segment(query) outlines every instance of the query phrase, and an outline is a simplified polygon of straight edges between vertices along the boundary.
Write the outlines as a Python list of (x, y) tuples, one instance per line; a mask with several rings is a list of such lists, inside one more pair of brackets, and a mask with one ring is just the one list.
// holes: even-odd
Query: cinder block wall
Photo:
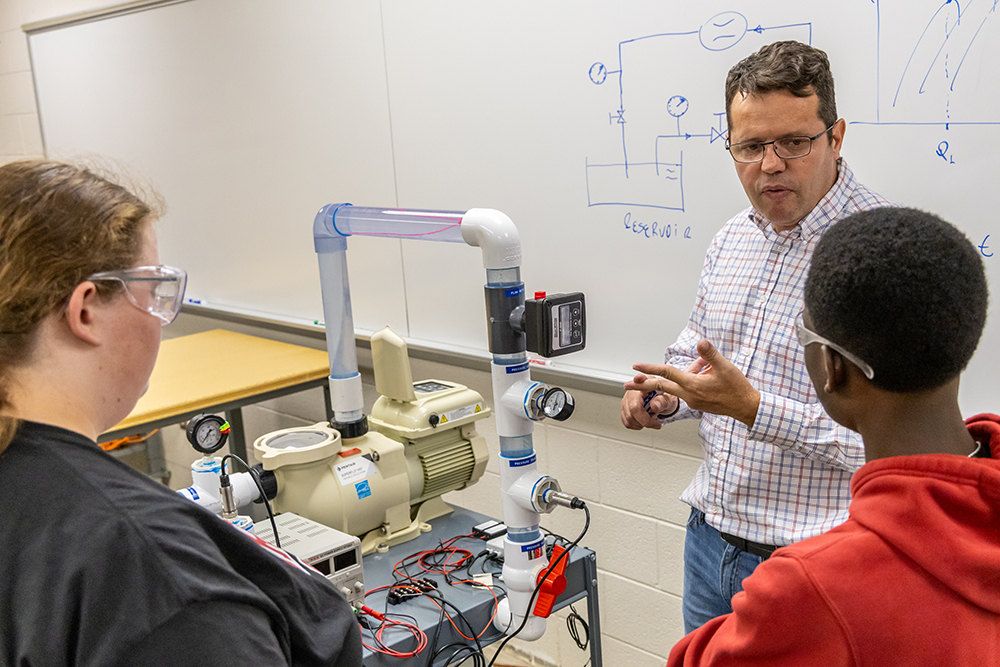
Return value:
[[(578, 406), (572, 419), (559, 425), (544, 424), (534, 431), (540, 469), (557, 477), (565, 490), (584, 498), (592, 512), (592, 525), (583, 543), (597, 552), (605, 664), (610, 666), (657, 667), (663, 664), (670, 648), (683, 634), (680, 605), (684, 527), (688, 508), (676, 499), (696, 471), (701, 456), (695, 423), (676, 424), (657, 432), (630, 432), (619, 425), (619, 397), (584, 391), (573, 391)], [(24, 157), (42, 157), (43, 150), (26, 39), (21, 24), (98, 8), (108, 3), (95, 0), (0, 0), (0, 164)], [(322, 420), (325, 414), (321, 389), (253, 406), (244, 410), (248, 441), (279, 428), (311, 424)], [(515, 649), (538, 665), (583, 665), (588, 657), (569, 638), (562, 611), (539, 642), (516, 644)], [(473, 487), (445, 496), (448, 501), (491, 516), (502, 516), (496, 460), (492, 461), (483, 479)], [(320, 348), (321, 340), (184, 315), (164, 331), (166, 337), (215, 328), (224, 328)], [(414, 379), (437, 378), (463, 383), (480, 393), (492, 405), (491, 381), (488, 373), (414, 359)], [(164, 429), (165, 452), (172, 474), (171, 487), (180, 489), (190, 483), (189, 466), (195, 455), (178, 427)], [(543, 526), (573, 539), (582, 527), (583, 514), (564, 510), (546, 516)], [(376, 397), (369, 356), (362, 351), (359, 355), (365, 382), (366, 406), (369, 410)], [(477, 423), (496, 458), (498, 444), (492, 418)], [(576, 605), (585, 617), (585, 605)]]
[(21, 29), (22, 23), (20, 5), (29, 3), (17, 0), (0, 0), (0, 164), (26, 157), (42, 157), (43, 149), (36, 104), (26, 36)]

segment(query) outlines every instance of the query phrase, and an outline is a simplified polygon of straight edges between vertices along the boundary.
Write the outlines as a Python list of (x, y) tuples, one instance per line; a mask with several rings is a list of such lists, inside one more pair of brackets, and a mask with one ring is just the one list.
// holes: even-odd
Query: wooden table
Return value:
[(241, 407), (319, 386), (323, 386), (328, 420), (332, 417), (328, 382), (329, 362), (328, 352), (222, 330), (213, 330), (162, 341), (149, 388), (126, 419), (99, 438), (103, 442), (185, 421), (198, 414), (224, 412), (232, 428), (229, 438), (230, 451), (246, 460), (246, 444)]

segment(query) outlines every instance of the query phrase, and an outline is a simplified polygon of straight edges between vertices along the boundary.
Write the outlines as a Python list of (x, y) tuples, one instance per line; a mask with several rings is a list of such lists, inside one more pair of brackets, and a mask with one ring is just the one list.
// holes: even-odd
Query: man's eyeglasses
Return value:
[(755, 163), (763, 160), (767, 146), (771, 145), (777, 157), (783, 159), (792, 159), (805, 157), (811, 153), (812, 142), (830, 131), (837, 124), (835, 123), (823, 131), (811, 137), (805, 136), (794, 136), (786, 137), (767, 142), (751, 141), (731, 144), (727, 137), (725, 146), (735, 161), (741, 163)]
[(90, 275), (86, 280), (91, 281), (116, 281), (122, 284), (131, 303), (141, 310), (149, 313), (160, 320), (164, 327), (175, 319), (181, 307), (185, 290), (187, 275), (184, 270), (164, 265), (159, 266), (145, 266), (126, 269), (101, 272)]
[(796, 318), (795, 324), (798, 341), (803, 348), (810, 344), (819, 343), (824, 345), (838, 352), (848, 360), (859, 368), (868, 379), (872, 380), (874, 376), (874, 371), (871, 366), (842, 347), (832, 342), (807, 328), (804, 323), (804, 315), (801, 311)]

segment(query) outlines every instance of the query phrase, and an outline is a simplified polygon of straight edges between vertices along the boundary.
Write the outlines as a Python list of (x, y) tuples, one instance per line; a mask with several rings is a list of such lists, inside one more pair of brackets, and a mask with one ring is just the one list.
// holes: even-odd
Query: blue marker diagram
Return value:
[[(1000, 82), (990, 64), (1000, 61), (1000, 0), (944, 0), (897, 2), (872, 0), (873, 19), (877, 26), (877, 98), (874, 121), (857, 122), (862, 124), (917, 125), (937, 125), (946, 130), (955, 125), (1000, 125), (1000, 112), (992, 102), (1000, 97)], [(936, 153), (940, 157), (950, 162), (946, 145)], [(917, 29), (901, 27), (915, 25)]]
[[(812, 43), (812, 24), (807, 22), (770, 25), (752, 24), (743, 14), (727, 11), (711, 17), (697, 29), (647, 35), (619, 42), (615, 69), (596, 61), (588, 70), (589, 80), (618, 104), (607, 113), (608, 133), (614, 133), (598, 158), (585, 158), (588, 206), (625, 205), (684, 211), (684, 150), (723, 150), (727, 129), (722, 88), (726, 73), (735, 62), (774, 40), (794, 39), (807, 43)], [(706, 72), (716, 72), (719, 92), (709, 100), (689, 96), (689, 91), (703, 90)]]

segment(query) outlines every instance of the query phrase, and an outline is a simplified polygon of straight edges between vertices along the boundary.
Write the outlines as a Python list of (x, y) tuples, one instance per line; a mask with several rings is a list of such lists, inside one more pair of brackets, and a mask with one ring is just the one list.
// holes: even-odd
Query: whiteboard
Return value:
[[(379, 7), (374, 3), (287, 2), (197, 0), (30, 35), (29, 41), (46, 152), (51, 157), (108, 157), (139, 179), (149, 181), (167, 202), (167, 212), (159, 226), (160, 259), (189, 271), (188, 295), (207, 305), (304, 322), (323, 320), (318, 267), (312, 244), (312, 219), (321, 206), (332, 201), (395, 203), (389, 112)], [(406, 330), (400, 243), (350, 239), (350, 270), (355, 286), (358, 319)]]
[[(991, 1), (851, 0), (836, 5), (815, 1), (723, 2), (386, 0), (375, 2), (195, 0), (110, 19), (30, 35), (30, 44), (46, 148), (50, 156), (89, 152), (118, 158), (152, 177), (171, 207), (161, 226), (161, 256), (191, 271), (190, 292), (212, 304), (280, 318), (321, 319), (319, 284), (310, 234), (313, 212), (328, 202), (440, 209), (497, 208), (511, 216), (521, 233), (526, 290), (584, 291), (588, 302), (588, 347), (554, 364), (585, 376), (623, 378), (636, 361), (658, 360), (687, 321), (705, 252), (716, 230), (748, 204), (726, 151), (723, 82), (730, 65), (769, 42), (796, 38), (828, 51), (836, 78), (839, 114), (849, 122), (843, 153), (859, 180), (891, 200), (936, 212), (961, 227), (981, 251), (992, 285), (1000, 285), (998, 194), (992, 178), (1000, 144), (1000, 18)], [(459, 245), (353, 238), (348, 242), (355, 324), (363, 332), (388, 324), (408, 338), (452, 349), (487, 351), (480, 251)], [(999, 404), (1000, 324), (992, 317), (962, 386), (964, 412), (996, 411)]]

